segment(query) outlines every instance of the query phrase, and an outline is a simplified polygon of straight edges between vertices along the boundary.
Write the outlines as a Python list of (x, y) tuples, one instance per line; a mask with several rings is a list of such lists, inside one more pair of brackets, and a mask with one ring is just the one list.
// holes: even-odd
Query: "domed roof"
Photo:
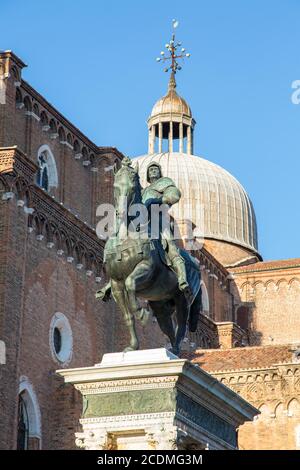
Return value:
[(257, 241), (257, 230), (255, 213), (250, 199), (243, 187), (231, 174), (221, 167), (211, 162), (197, 156), (176, 152), (170, 153), (154, 153), (138, 157), (134, 160), (139, 162), (139, 172), (143, 188), (148, 184), (146, 180), (146, 171), (148, 164), (154, 161), (159, 162), (164, 176), (170, 177), (180, 189), (182, 196), (178, 204), (174, 205), (172, 211), (176, 221), (186, 220), (187, 208), (190, 204), (190, 217), (194, 225), (201, 229), (203, 237), (233, 243), (257, 252), (258, 248)]
[(176, 114), (185, 115), (188, 117), (192, 117), (191, 109), (187, 103), (183, 98), (179, 96), (175, 90), (176, 84), (174, 75), (171, 76), (168, 89), (168, 93), (157, 101), (153, 107), (151, 113), (150, 118), (160, 115), (167, 114)]
[(158, 100), (153, 107), (150, 117), (154, 117), (158, 115), (165, 114), (173, 113), (184, 114), (188, 116), (188, 117), (192, 117), (192, 113), (190, 108), (186, 101), (181, 97), (177, 94), (175, 90), (172, 90), (163, 97)]

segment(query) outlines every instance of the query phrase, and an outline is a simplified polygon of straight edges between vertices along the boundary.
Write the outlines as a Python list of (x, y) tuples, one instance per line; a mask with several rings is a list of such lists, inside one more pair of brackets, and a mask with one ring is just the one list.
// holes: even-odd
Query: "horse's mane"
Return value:
[(141, 203), (142, 199), (142, 187), (140, 183), (140, 178), (138, 172), (130, 165), (122, 165), (121, 167), (115, 176), (116, 178), (120, 175), (126, 171), (129, 175), (130, 179), (133, 184), (135, 188), (135, 196), (132, 204)]

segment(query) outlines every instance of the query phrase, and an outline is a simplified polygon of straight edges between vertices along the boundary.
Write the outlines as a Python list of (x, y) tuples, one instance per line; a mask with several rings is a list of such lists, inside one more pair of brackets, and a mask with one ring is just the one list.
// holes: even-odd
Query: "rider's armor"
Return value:
[[(153, 204), (165, 204), (172, 206), (180, 200), (181, 194), (180, 190), (176, 186), (172, 179), (168, 177), (163, 177), (160, 164), (156, 162), (151, 162), (147, 168), (147, 180), (150, 184), (142, 191), (142, 201), (148, 208)], [(185, 291), (189, 286), (187, 278), (184, 260), (180, 254), (179, 250), (173, 238), (171, 229), (165, 230), (161, 233), (162, 239), (162, 244), (166, 254), (167, 260), (177, 276), (180, 290)], [(160, 175), (156, 180), (151, 182), (149, 176), (149, 169), (154, 166), (158, 167), (160, 171)]]

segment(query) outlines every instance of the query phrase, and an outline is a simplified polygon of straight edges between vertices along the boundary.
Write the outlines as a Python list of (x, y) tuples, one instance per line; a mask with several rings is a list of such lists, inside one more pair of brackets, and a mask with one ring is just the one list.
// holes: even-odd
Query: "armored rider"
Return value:
[[(160, 164), (156, 162), (151, 162), (147, 168), (147, 181), (149, 184), (142, 192), (142, 201), (150, 211), (152, 204), (165, 204), (171, 207), (179, 201), (181, 197), (181, 193), (171, 178), (167, 177), (163, 177)], [(167, 262), (171, 268), (177, 275), (179, 288), (185, 295), (188, 302), (191, 303), (193, 294), (187, 280), (185, 263), (173, 238), (171, 230), (160, 233), (162, 243), (166, 256)], [(105, 301), (109, 299), (111, 290), (110, 282), (103, 288), (96, 293), (96, 298), (100, 298)]]
[[(147, 168), (147, 182), (150, 184), (142, 191), (142, 202), (149, 208), (153, 204), (166, 204), (170, 207), (178, 202), (181, 197), (181, 193), (171, 178), (163, 176), (160, 164), (156, 162), (151, 162)], [(165, 250), (166, 256), (170, 266), (177, 275), (179, 289), (184, 292), (188, 300), (191, 295), (190, 288), (187, 279), (186, 270), (184, 261), (174, 240), (172, 235), (171, 230), (162, 232), (162, 243)]]

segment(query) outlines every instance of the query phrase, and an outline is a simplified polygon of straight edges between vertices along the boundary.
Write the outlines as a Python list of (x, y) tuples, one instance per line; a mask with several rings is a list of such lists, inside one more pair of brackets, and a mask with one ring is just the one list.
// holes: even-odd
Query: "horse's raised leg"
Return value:
[(125, 291), (124, 284), (120, 282), (115, 281), (111, 281), (112, 294), (115, 301), (121, 310), (123, 314), (125, 322), (129, 329), (130, 337), (130, 342), (129, 346), (125, 348), (124, 352), (136, 350), (140, 347), (139, 346), (135, 326), (135, 321), (133, 316), (129, 309)]
[(149, 317), (150, 313), (147, 309), (140, 307), (136, 295), (136, 291), (145, 287), (152, 279), (153, 273), (151, 266), (147, 263), (143, 263), (138, 264), (134, 270), (127, 278), (125, 282), (126, 290), (127, 291), (128, 305), (130, 311), (136, 318), (140, 320), (143, 325), (145, 325)]
[(186, 299), (183, 293), (181, 292), (175, 297), (176, 313), (177, 325), (176, 332), (175, 341), (172, 352), (177, 355), (179, 354), (180, 350), (181, 343), (185, 336), (187, 328), (187, 322), (189, 314), (189, 307)]

